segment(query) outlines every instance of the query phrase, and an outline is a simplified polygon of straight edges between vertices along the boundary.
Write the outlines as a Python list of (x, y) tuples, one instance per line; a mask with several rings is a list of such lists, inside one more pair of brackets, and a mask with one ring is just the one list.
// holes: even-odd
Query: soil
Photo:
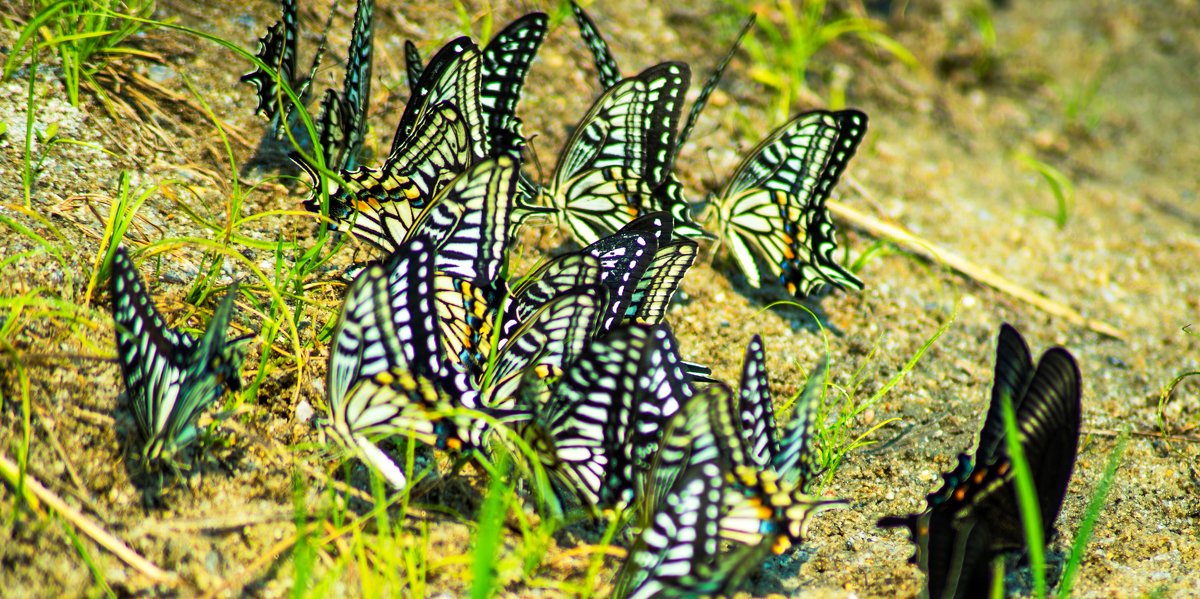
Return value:
[[(849, 453), (824, 492), (850, 499), (850, 509), (821, 514), (801, 551), (770, 561), (746, 589), (753, 595), (912, 596), (923, 582), (905, 532), (876, 529), (879, 516), (919, 510), (959, 452), (971, 450), (987, 402), (998, 325), (1013, 322), (1036, 352), (1062, 344), (1077, 357), (1084, 376), (1084, 434), (1050, 559), (1062, 562), (1120, 432), (1133, 435), (1086, 552), (1075, 594), (1081, 596), (1184, 596), (1200, 588), (1200, 383), (1186, 379), (1163, 404), (1163, 391), (1177, 375), (1200, 369), (1200, 339), (1188, 326), (1200, 317), (1198, 170), (1200, 125), (1193, 115), (1200, 95), (1200, 8), (1189, 2), (996, 2), (989, 7), (996, 43), (987, 42), (976, 2), (868, 2), (886, 32), (916, 56), (915, 69), (859, 38), (842, 37), (815, 55), (795, 111), (821, 106), (844, 81), (846, 103), (870, 114), (870, 130), (835, 197), (1125, 332), (1125, 340), (1100, 336), (885, 243), (865, 261), (863, 293), (832, 293), (803, 302), (822, 319), (826, 336), (801, 308), (765, 306), (786, 296), (780, 288), (749, 289), (724, 250), (705, 249), (670, 316), (687, 358), (711, 365), (717, 378), (736, 383), (745, 343), (757, 332), (767, 341), (771, 384), (780, 402), (796, 393), (828, 341), (834, 383), (864, 401), (897, 374), (944, 322), (954, 321), (905, 378), (853, 422), (855, 435), (883, 422), (871, 445)], [(132, 40), (162, 62), (126, 58), (99, 78), (101, 87), (135, 107), (112, 115), (86, 90), (80, 108), (68, 104), (59, 59), (44, 52), (33, 88), (34, 126), (41, 136), (57, 126), (57, 144), (32, 139), (34, 162), (43, 157), (28, 204), (23, 194), (29, 68), (0, 83), (0, 179), (8, 183), (0, 198), (4, 370), (0, 454), (16, 462), (28, 432), (28, 474), (145, 558), (180, 577), (179, 587), (156, 585), (44, 506), (20, 505), (11, 482), (0, 491), (0, 586), (7, 596), (100, 595), (100, 577), (119, 593), (281, 596), (295, 584), (296, 505), (315, 513), (330, 502), (331, 476), (340, 473), (308, 419), (323, 403), (326, 346), (311, 340), (338, 309), (337, 273), (351, 252), (305, 281), (304, 302), (288, 297), (301, 344), (281, 332), (264, 367), (260, 359), (268, 339), (256, 338), (243, 375), (256, 391), (213, 424), (218, 431), (193, 474), (154, 493), (125, 439), (136, 436), (116, 364), (106, 287), (90, 285), (100, 241), (124, 171), (133, 190), (150, 190), (125, 241), (132, 246), (170, 237), (186, 240), (140, 263), (158, 304), (173, 325), (201, 330), (215, 304), (193, 285), (212, 265), (211, 241), (231, 218), (230, 197), (237, 218), (271, 212), (239, 225), (215, 284), (275, 276), (277, 264), (293, 265), (299, 250), (274, 258), (277, 239), (307, 248), (315, 236), (315, 222), (300, 215), (304, 189), (278, 174), (291, 172), (276, 155), (251, 163), (264, 130), (250, 87), (237, 81), (247, 62), (227, 49), (182, 33), (158, 30)], [(663, 60), (685, 60), (704, 77), (742, 19), (726, 2), (668, 3), (628, 0), (589, 7), (627, 74)], [(735, 60), (679, 159), (679, 176), (696, 197), (720, 186), (744, 153), (781, 121), (745, 52)], [(519, 111), (545, 173), (568, 131), (598, 93), (588, 56), (568, 15), (551, 33), (531, 73)], [(426, 57), (461, 30), (453, 5), (378, 1), (371, 125), (373, 147), (386, 148), (408, 91), (403, 75), (402, 40), (414, 39)], [(430, 525), (428, 595), (464, 594), (471, 528), (487, 482), (469, 468), (421, 500), (447, 509), (410, 512), (411, 530)], [(251, 48), (279, 11), (273, 2), (225, 3), (204, 7), (168, 0), (155, 14)], [(588, 564), (579, 549), (554, 542), (526, 583), (514, 576), (503, 592), (511, 596), (556, 595), (552, 581), (583, 581)], [(338, 540), (317, 555), (314, 576), (329, 594), (372, 594), (355, 573), (335, 568)], [(1043, 214), (1056, 206), (1048, 184), (1019, 157), (1035, 157), (1073, 182), (1074, 200), (1064, 226)], [(330, 45), (335, 66), (320, 73), (321, 85), (338, 85), (354, 4), (342, 1)], [(271, 299), (260, 286), (238, 305), (235, 329), (258, 332), (268, 320)], [(875, 239), (841, 221), (851, 261), (872, 250)], [(301, 65), (325, 15), (304, 2)], [(526, 235), (544, 249), (568, 243), (565, 234), (542, 230)], [(495, 7), (496, 25), (547, 4)], [(12, 53), (18, 33), (5, 28), (0, 45)], [(478, 34), (486, 7), (470, 5)], [(214, 119), (227, 137), (237, 167), (230, 162)], [(608, 581), (619, 561), (610, 559), (598, 579)], [(1028, 581), (1013, 579), (1010, 592), (1028, 592)], [(838, 2), (827, 10), (863, 9)]]

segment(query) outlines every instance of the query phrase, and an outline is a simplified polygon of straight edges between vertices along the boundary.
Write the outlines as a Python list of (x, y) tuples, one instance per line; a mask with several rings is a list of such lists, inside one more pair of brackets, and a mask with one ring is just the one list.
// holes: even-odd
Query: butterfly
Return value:
[(574, 129), (561, 152), (549, 187), (542, 190), (543, 197), (571, 230), (576, 240), (586, 245), (622, 228), (625, 224), (643, 214), (655, 211), (651, 201), (652, 194), (663, 182), (670, 171), (675, 132), (690, 75), (687, 65), (680, 63), (664, 63), (645, 70), (637, 76), (622, 80), (605, 92)]
[(241, 390), (240, 372), (250, 336), (227, 341), (225, 334), (230, 322), (238, 285), (235, 281), (218, 305), (203, 336), (198, 340), (184, 332), (170, 328), (157, 309), (127, 251), (119, 246), (113, 256), (110, 282), (118, 357), (135, 421), (144, 442), (142, 456), (149, 463), (174, 463), (174, 457), (198, 438), (196, 420), (205, 409), (228, 389), (234, 393)]
[(747, 345), (738, 392), (738, 411), (743, 439), (747, 446), (753, 465), (760, 469), (772, 469), (783, 480), (806, 490), (813, 480), (818, 468), (815, 444), (815, 425), (819, 412), (821, 395), (824, 388), (828, 359), (823, 359), (809, 376), (807, 383), (794, 404), (792, 417), (784, 430), (782, 439), (777, 438), (777, 428), (772, 397), (768, 380), (764, 345), (760, 335), (755, 335)]
[(1004, 323), (999, 335), (991, 401), (974, 458), (960, 453), (956, 469), (943, 475), (943, 487), (927, 496), (927, 509), (922, 513), (881, 518), (879, 527), (908, 527), (917, 550), (912, 559), (926, 575), (927, 594), (933, 598), (980, 596), (992, 587), (992, 560), (999, 554), (1027, 547), (1015, 489), (1013, 466), (1007, 453), (1002, 411), (1004, 397), (1012, 402), (1024, 455), (1030, 467), (1046, 539), (1050, 537), (1063, 502), (1077, 455), (1081, 416), (1081, 374), (1070, 352), (1058, 346), (1044, 352), (1035, 368), (1028, 346), (1017, 330)]
[(759, 471), (750, 465), (748, 449), (742, 442), (730, 390), (722, 385), (714, 385), (690, 399), (674, 418), (653, 466), (649, 486), (644, 496), (645, 526), (618, 575), (614, 597), (673, 597), (732, 594), (749, 572), (758, 567), (769, 554), (782, 552), (795, 539), (804, 538), (810, 516), (845, 502), (811, 497), (780, 481), (772, 470)]
[(818, 110), (801, 114), (769, 135), (742, 161), (722, 191), (713, 199), (721, 229), (721, 238), (729, 241), (734, 258), (750, 286), (758, 288), (765, 273), (756, 260), (756, 254), (765, 263), (766, 275), (776, 277), (795, 296), (809, 295), (823, 285), (854, 289), (862, 289), (861, 281), (837, 263), (834, 254), (836, 247), (835, 229), (825, 205), (830, 193), (865, 134), (868, 116), (858, 110), (826, 111)]
[[(610, 89), (621, 79), (620, 70), (608, 45), (604, 40), (594, 22), (576, 2), (572, 1), (571, 5), (581, 36), (592, 55), (602, 89)], [(683, 185), (672, 171), (653, 197), (658, 209), (668, 211), (673, 217), (679, 234), (690, 237), (711, 237), (693, 220), (690, 203), (684, 195)], [(688, 117), (674, 147), (674, 153), (687, 141), (708, 99), (719, 83), (729, 63), (739, 47), (743, 38), (756, 21), (753, 13), (743, 25), (730, 48), (717, 65), (689, 110)], [(675, 161), (672, 155), (671, 164)]]
[(267, 68), (257, 67), (252, 71), (241, 76), (240, 81), (252, 84), (255, 88), (258, 101), (256, 112), (269, 120), (276, 131), (277, 137), (281, 139), (293, 106), (282, 94), (280, 87), (281, 81), (295, 92), (301, 103), (306, 102), (311, 84), (324, 52), (326, 36), (333, 14), (327, 23), (309, 72), (306, 77), (299, 77), (296, 70), (298, 30), (297, 4), (295, 0), (282, 0), (282, 19), (272, 25), (258, 43), (257, 57)]
[(529, 380), (524, 380), (518, 394), (532, 417), (523, 432), (563, 491), (575, 495), (583, 505), (592, 508), (621, 507), (632, 502), (656, 450), (666, 422), (692, 394), (690, 378), (679, 360), (677, 343), (664, 326), (625, 325), (592, 340), (543, 398), (529, 400)]
[(405, 473), (372, 441), (395, 435), (409, 435), (426, 444), (444, 446), (455, 428), (442, 421), (441, 412), (452, 406), (437, 385), (445, 373), (441, 364), (432, 291), (434, 272), (434, 244), (425, 237), (414, 238), (384, 264), (376, 263), (361, 271), (350, 284), (335, 329), (326, 376), (332, 433), (382, 474), (398, 490), (406, 485)]
[[(348, 231), (374, 246), (390, 251), (407, 235), (418, 215), (457, 177), (494, 154), (490, 121), (502, 122), (519, 132), (519, 122), (486, 110), (483, 101), (508, 102), (505, 89), (484, 91), (508, 81), (509, 72), (497, 66), (499, 73), (488, 75), (481, 71), (488, 60), (504, 62), (504, 58), (481, 52), (468, 38), (462, 37), (450, 42), (436, 54), (424, 70), (404, 111), (388, 158), (380, 169), (362, 168), (341, 173), (347, 185), (331, 194), (328, 211), (336, 230)], [(517, 221), (546, 210), (527, 204), (529, 191), (518, 193), (512, 212)], [(322, 207), (315, 196), (306, 203), (307, 210), (320, 213)]]
[[(519, 158), (525, 143), (516, 109), (527, 73), (546, 35), (549, 20), (545, 13), (534, 12), (515, 20), (494, 37), (482, 51), (482, 80), (480, 88), (480, 98), (494, 152)], [(415, 85), (420, 81), (426, 68), (416, 47), (411, 41), (406, 41), (405, 48), (406, 69), (409, 81)]]

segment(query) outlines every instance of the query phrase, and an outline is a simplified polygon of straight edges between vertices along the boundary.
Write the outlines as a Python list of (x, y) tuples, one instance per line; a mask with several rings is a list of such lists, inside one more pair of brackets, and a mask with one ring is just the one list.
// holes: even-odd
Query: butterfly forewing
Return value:
[(792, 418), (784, 428), (779, 444), (779, 449), (773, 461), (773, 467), (783, 480), (802, 489), (807, 489), (815, 479), (819, 469), (819, 456), (816, 445), (817, 423), (821, 408), (829, 360), (825, 355), (811, 373), (793, 408)]
[(490, 406), (506, 408), (510, 406), (523, 371), (534, 367), (545, 376), (557, 376), (583, 352), (596, 327), (604, 302), (605, 292), (602, 287), (593, 285), (578, 288), (560, 296), (544, 306), (503, 345), (499, 349), (496, 361), (487, 374), (490, 383), (485, 393), (488, 397), (484, 403)]
[(631, 467), (622, 458), (631, 433), (630, 418), (637, 379), (638, 362), (630, 357), (643, 350), (650, 339), (648, 329), (621, 328), (605, 337), (591, 341), (554, 387), (545, 405), (535, 411), (535, 422), (526, 430), (527, 437), (534, 431), (548, 441), (540, 458), (564, 487), (589, 506), (609, 505), (610, 477)]
[(779, 452), (779, 445), (775, 435), (775, 422), (774, 411), (767, 373), (764, 347), (760, 336), (754, 335), (746, 349), (738, 395), (739, 412), (743, 437), (749, 448), (754, 464), (763, 469), (769, 467)]
[(356, 9), (342, 95), (347, 107), (346, 140), (343, 158), (333, 163), (340, 169), (351, 169), (357, 166), (358, 155), (362, 149), (367, 128), (366, 113), (369, 106), (373, 55), (373, 32), (374, 0), (359, 0)]
[(544, 13), (537, 12), (528, 14), (512, 23), (493, 38), (483, 51), (483, 75), (481, 91), (481, 104), (488, 121), (488, 132), (492, 139), (493, 152), (519, 158), (524, 144), (520, 120), (516, 115), (516, 109), (528, 70), (546, 34), (549, 17)]
[(423, 212), (413, 229), (427, 236), (436, 249), (438, 272), (484, 285), (498, 281), (505, 259), (505, 247), (508, 242), (512, 225), (511, 213), (515, 202), (516, 162), (506, 155), (477, 164), (461, 176)]

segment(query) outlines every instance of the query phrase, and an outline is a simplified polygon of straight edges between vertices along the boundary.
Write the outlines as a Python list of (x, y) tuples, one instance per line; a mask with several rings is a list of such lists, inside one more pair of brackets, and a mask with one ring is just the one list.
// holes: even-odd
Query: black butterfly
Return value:
[(232, 285), (216, 309), (203, 336), (198, 340), (183, 332), (168, 327), (148, 294), (144, 283), (125, 249), (119, 247), (113, 257), (110, 280), (117, 349), (128, 398), (143, 442), (142, 458), (152, 464), (160, 462), (175, 465), (175, 457), (198, 437), (195, 421), (205, 409), (228, 389), (234, 392), (241, 390), (240, 372), (250, 336), (227, 341), (225, 335), (231, 319), (238, 283)]
[[(604, 40), (595, 24), (582, 8), (572, 0), (571, 4), (581, 36), (592, 54), (602, 89), (610, 89), (621, 79), (620, 70), (608, 45)], [(654, 197), (658, 209), (667, 211), (674, 217), (677, 230), (682, 235), (690, 237), (711, 237), (693, 220), (690, 203), (684, 195), (683, 187), (677, 176), (671, 171), (661, 188), (655, 190)], [(687, 141), (709, 97), (719, 83), (726, 68), (739, 47), (743, 38), (756, 21), (753, 13), (746, 21), (729, 49), (709, 77), (689, 111), (687, 120), (676, 142), (670, 164), (674, 164), (674, 154)]]
[(932, 598), (986, 596), (992, 585), (992, 560), (1001, 553), (1025, 549), (1026, 545), (1015, 489), (1013, 469), (1006, 450), (1001, 401), (1006, 397), (1012, 402), (1024, 452), (1037, 493), (1045, 538), (1049, 539), (1065, 496), (1076, 458), (1081, 418), (1081, 375), (1072, 355), (1059, 346), (1045, 352), (1034, 367), (1028, 346), (1017, 331), (1005, 323), (1000, 330), (991, 402), (974, 459), (960, 453), (958, 467), (943, 476), (944, 486), (927, 496), (927, 509), (922, 513), (881, 518), (880, 527), (908, 527), (917, 550), (912, 559), (926, 575), (927, 594)]
[(690, 75), (687, 65), (680, 63), (664, 63), (647, 69), (637, 76), (622, 80), (605, 92), (575, 128), (560, 154), (550, 185), (542, 193), (581, 244), (590, 244), (622, 227), (639, 216), (657, 210), (651, 201), (654, 190), (660, 187), (670, 171), (675, 142), (675, 132)]
[(823, 285), (854, 289), (862, 289), (862, 282), (837, 263), (834, 254), (836, 247), (835, 229), (824, 204), (865, 134), (868, 116), (856, 110), (818, 111), (803, 113), (775, 131), (758, 145), (738, 167), (723, 190), (711, 200), (716, 204), (722, 239), (729, 240), (734, 258), (751, 286), (758, 288), (763, 273), (756, 259), (756, 253), (766, 265), (767, 275), (777, 277), (794, 296), (808, 295)]

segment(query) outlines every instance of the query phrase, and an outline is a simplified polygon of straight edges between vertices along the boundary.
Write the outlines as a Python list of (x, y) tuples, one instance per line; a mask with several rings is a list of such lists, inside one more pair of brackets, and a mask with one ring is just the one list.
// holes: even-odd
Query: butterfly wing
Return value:
[(768, 380), (764, 347), (760, 335), (755, 335), (748, 344), (745, 354), (741, 379), (738, 391), (738, 406), (743, 438), (748, 446), (753, 463), (761, 469), (769, 467), (779, 453), (779, 444), (775, 432), (776, 427), (773, 404)]
[(825, 202), (865, 133), (866, 115), (858, 111), (846, 110), (837, 112), (819, 111), (804, 113), (778, 129), (756, 147), (739, 166), (718, 199), (724, 236), (730, 240), (734, 257), (751, 285), (757, 287), (761, 274), (754, 257), (757, 249), (772, 276), (779, 276), (793, 294), (805, 294), (825, 283), (843, 284), (853, 289), (862, 286), (831, 259), (836, 248), (832, 223), (826, 213)]
[(1035, 371), (1034, 365), (1028, 345), (1018, 331), (1009, 324), (1003, 323), (998, 336), (993, 384), (990, 403), (980, 434), (979, 444), (975, 455), (977, 460), (985, 463), (991, 461), (1003, 451), (1005, 432), (1001, 397), (1007, 396), (1012, 403), (1015, 412), (1019, 411)]
[(527, 369), (536, 368), (542, 377), (557, 376), (581, 354), (594, 331), (604, 304), (604, 288), (594, 285), (580, 288), (561, 295), (543, 307), (504, 344), (500, 347), (494, 365), (488, 369), (484, 403), (490, 407), (510, 408), (522, 374)]
[(346, 137), (345, 148), (342, 159), (332, 163), (340, 170), (355, 168), (364, 143), (367, 126), (366, 114), (369, 106), (373, 55), (373, 30), (374, 0), (358, 0), (354, 20), (346, 70), (343, 84), (342, 97), (347, 107)]
[(622, 459), (627, 453), (624, 448), (633, 432), (629, 418), (621, 417), (632, 412), (639, 365), (631, 356), (643, 351), (650, 340), (649, 329), (624, 327), (589, 343), (576, 361), (572, 363), (552, 390), (546, 404), (534, 408), (534, 420), (525, 430), (525, 437), (540, 439), (539, 454), (543, 463), (559, 482), (588, 506), (606, 505), (605, 490), (611, 488), (610, 477), (627, 471), (633, 466)]
[(671, 168), (670, 159), (683, 98), (690, 76), (687, 66), (681, 63), (664, 63), (648, 69), (638, 76), (623, 80), (605, 92), (575, 129), (561, 153), (549, 194), (556, 208), (563, 216), (579, 241), (589, 244), (617, 230), (647, 210), (653, 190), (662, 184)]
[(505, 261), (505, 249), (511, 235), (517, 165), (508, 155), (478, 163), (456, 179), (443, 195), (430, 204), (418, 219), (409, 235), (426, 234), (436, 250), (438, 272), (482, 285), (498, 282)]
[(608, 45), (604, 40), (595, 24), (587, 14), (576, 2), (572, 0), (571, 7), (579, 29), (581, 37), (592, 55), (602, 89), (609, 89), (618, 83), (621, 79), (620, 70)]
[(547, 33), (548, 19), (546, 13), (534, 12), (514, 21), (492, 39), (483, 52), (481, 104), (488, 123), (488, 130), (492, 140), (493, 152), (519, 158), (525, 143), (520, 120), (516, 115), (516, 108), (529, 68)]
[(445, 103), (453, 105), (463, 120), (474, 161), (482, 160), (491, 154), (491, 147), (487, 129), (488, 125), (481, 102), (482, 70), (482, 56), (476, 45), (468, 37), (460, 37), (448, 43), (430, 60), (413, 90), (397, 128), (389, 156), (399, 155), (417, 127), (423, 114)]
[(1039, 360), (1037, 368), (1017, 415), (1025, 456), (1031, 468), (1039, 499), (1041, 515), (1046, 538), (1050, 538), (1064, 499), (1076, 460), (1081, 422), (1081, 375), (1077, 364), (1071, 354), (1060, 346), (1045, 352)]
[(601, 263), (597, 257), (586, 251), (578, 251), (554, 257), (533, 272), (525, 276), (513, 290), (504, 321), (503, 337), (508, 338), (520, 326), (531, 318), (539, 308), (561, 295), (582, 286), (599, 284), (601, 279)]
[(240, 389), (240, 369), (246, 340), (226, 343), (225, 332), (230, 320), (236, 289), (236, 283), (215, 310), (205, 334), (199, 342), (188, 335), (170, 328), (155, 307), (137, 270), (125, 249), (119, 247), (114, 255), (110, 280), (117, 348), (128, 397), (139, 429), (145, 442), (144, 453), (148, 459), (155, 460), (189, 444), (195, 435), (194, 421), (205, 408), (218, 398), (226, 388)]

